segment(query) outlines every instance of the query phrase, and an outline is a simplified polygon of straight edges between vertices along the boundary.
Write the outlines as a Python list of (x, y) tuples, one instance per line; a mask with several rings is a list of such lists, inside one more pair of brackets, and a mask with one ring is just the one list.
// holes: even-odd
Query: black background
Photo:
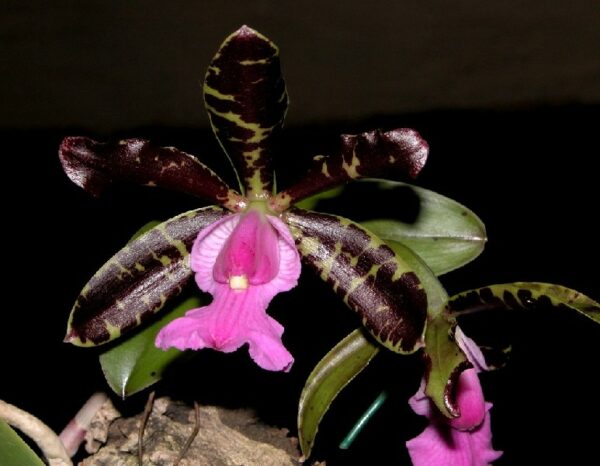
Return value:
[[(560, 283), (599, 299), (598, 274), (596, 157), (598, 108), (591, 106), (537, 107), (500, 111), (445, 111), (384, 117), (286, 129), (278, 166), (281, 186), (299, 175), (298, 168), (314, 154), (333, 152), (340, 132), (408, 126), (418, 129), (431, 145), (430, 160), (417, 183), (460, 201), (477, 213), (486, 225), (490, 242), (478, 260), (441, 279), (450, 293), (487, 284), (521, 280)], [(165, 218), (199, 205), (196, 199), (149, 188), (116, 188), (100, 199), (92, 199), (63, 176), (56, 154), (62, 136), (76, 134), (95, 135), (88, 130), (72, 128), (45, 130), (3, 130), (4, 162), (5, 299), (2, 341), (3, 369), (0, 396), (42, 418), (59, 431), (93, 391), (106, 389), (94, 350), (77, 348), (61, 343), (70, 307), (83, 284), (100, 265), (121, 246), (139, 226), (149, 220)], [(547, 310), (517, 318), (497, 328), (513, 338), (513, 358), (507, 369), (483, 375), (485, 391), (495, 406), (492, 412), (495, 447), (506, 452), (497, 465), (541, 463), (568, 454), (573, 464), (585, 464), (595, 457), (597, 428), (583, 424), (600, 416), (596, 398), (600, 329), (577, 315)], [(269, 312), (286, 326), (284, 341), (297, 360), (290, 374), (271, 374), (256, 367), (243, 349), (230, 356), (207, 351), (172, 373), (158, 392), (230, 406), (252, 406), (265, 421), (295, 430), (295, 407), (305, 378), (321, 356), (357, 324), (357, 320), (308, 269), (297, 288), (274, 299)], [(325, 418), (317, 441), (316, 458), (329, 458), (328, 464), (359, 464), (367, 459), (408, 465), (403, 442), (419, 432), (424, 422), (410, 413), (404, 401), (419, 386), (420, 360), (384, 354), (348, 387)], [(136, 128), (109, 137), (143, 136), (199, 154), (227, 178), (228, 166), (220, 161), (218, 146), (206, 128)], [(348, 452), (337, 451), (335, 446), (381, 388), (387, 387), (393, 395)], [(146, 396), (142, 393), (119, 405), (128, 412), (139, 409)], [(343, 214), (360, 218), (364, 209), (345, 207)], [(387, 200), (381, 204), (388, 210), (402, 209)]]

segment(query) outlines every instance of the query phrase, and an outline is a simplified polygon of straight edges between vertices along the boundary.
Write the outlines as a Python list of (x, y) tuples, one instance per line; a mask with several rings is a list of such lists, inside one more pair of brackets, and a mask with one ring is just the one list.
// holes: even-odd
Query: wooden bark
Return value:
[[(297, 466), (299, 455), (296, 439), (288, 436), (287, 430), (261, 424), (250, 410), (232, 410), (211, 406), (202, 406), (200, 410), (200, 430), (179, 466)], [(141, 414), (131, 418), (123, 418), (109, 402), (97, 415), (86, 438), (86, 449), (93, 455), (81, 461), (80, 466), (138, 466), (138, 436)], [(195, 416), (193, 407), (164, 398), (159, 398), (155, 402), (144, 432), (144, 445), (143, 466), (172, 466), (194, 428)]]

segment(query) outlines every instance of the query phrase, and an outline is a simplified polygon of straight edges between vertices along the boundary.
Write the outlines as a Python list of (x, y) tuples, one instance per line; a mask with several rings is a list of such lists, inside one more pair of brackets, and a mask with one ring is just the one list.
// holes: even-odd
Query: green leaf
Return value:
[(412, 223), (391, 219), (378, 219), (370, 220), (360, 223), (391, 246), (399, 242), (409, 247), (419, 255), (437, 275), (441, 275), (464, 265), (476, 258), (483, 250), (487, 239), (484, 225), (475, 213), (459, 203), (435, 192), (404, 183), (375, 180), (366, 180), (367, 183), (377, 183), (381, 189), (387, 191), (386, 197), (393, 199), (393, 191), (411, 189), (418, 198), (419, 206), (418, 214)]
[(320, 201), (327, 199), (332, 199), (340, 195), (343, 191), (343, 187), (339, 186), (339, 187), (334, 188), (324, 191), (318, 193), (304, 199), (296, 203), (295, 206), (306, 210), (313, 210)]
[(485, 310), (534, 310), (548, 308), (568, 309), (573, 310), (597, 323), (600, 323), (600, 304), (580, 292), (559, 285), (535, 282), (513, 282), (515, 283), (498, 284), (466, 291), (450, 297), (450, 311), (457, 316)]
[(0, 419), (0, 465), (13, 466), (44, 466), (44, 463), (10, 426)]
[(317, 365), (309, 376), (301, 395), (299, 404), (298, 423), (299, 438), (301, 450), (305, 458), (309, 457), (315, 439), (320, 421), (339, 392), (359, 373), (366, 367), (379, 350), (379, 346), (372, 342), (358, 329), (350, 334), (336, 345)]
[(469, 366), (469, 362), (454, 340), (454, 322), (448, 320), (441, 314), (428, 323), (425, 338), (426, 344), (425, 351), (428, 362), (428, 367), (426, 377), (426, 388), (425, 392), (444, 415), (450, 418), (458, 416), (458, 409), (453, 398), (453, 390), (458, 380), (460, 373)]
[(156, 348), (154, 344), (157, 333), (167, 324), (175, 319), (184, 315), (186, 311), (203, 305), (202, 300), (196, 296), (187, 299), (176, 306), (162, 318), (130, 338), (101, 354), (100, 363), (107, 382), (113, 391), (124, 398), (140, 391), (160, 380), (165, 369), (178, 358), (182, 357), (185, 353), (172, 348), (166, 351)]

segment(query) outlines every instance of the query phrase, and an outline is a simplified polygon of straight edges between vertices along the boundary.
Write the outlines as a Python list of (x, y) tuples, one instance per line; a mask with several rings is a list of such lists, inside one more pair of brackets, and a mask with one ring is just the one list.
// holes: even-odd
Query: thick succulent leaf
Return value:
[(384, 176), (393, 179), (410, 177), (415, 178), (423, 167), (427, 159), (429, 149), (427, 144), (416, 131), (406, 128), (400, 128), (385, 132), (378, 130), (367, 132), (357, 135), (342, 135), (339, 153), (333, 156), (316, 156), (306, 176), (296, 184), (280, 193), (272, 202), (272, 207), (276, 210), (282, 211), (294, 203), (311, 195), (355, 179)]
[(333, 288), (348, 306), (359, 314), (363, 324), (380, 343), (396, 352), (411, 353), (422, 347), (428, 305), (426, 292), (414, 270), (378, 238), (357, 224), (349, 220), (331, 215), (305, 211), (295, 208), (284, 213), (284, 218), (290, 228), (305, 263)]
[(337, 344), (317, 365), (310, 374), (300, 397), (298, 417), (298, 431), (301, 450), (305, 459), (310, 455), (320, 422), (329, 407), (340, 391), (359, 373), (366, 367), (379, 350), (378, 346), (365, 336), (362, 330), (357, 329)]
[(223, 148), (229, 156), (250, 199), (262, 196), (266, 193), (271, 194), (273, 187), (272, 157), (274, 150), (274, 142), (282, 126), (287, 109), (288, 101), (285, 85), (281, 72), (278, 48), (270, 40), (248, 27), (243, 26), (224, 41), (207, 70), (204, 86), (204, 99), (213, 129)]
[(457, 316), (463, 314), (471, 313), (486, 310), (532, 310), (548, 308), (570, 309), (600, 324), (600, 304), (590, 298), (575, 290), (558, 285), (534, 282), (513, 282), (515, 283), (498, 284), (466, 291), (451, 297), (449, 306), (451, 313)]
[(59, 149), (59, 157), (66, 174), (73, 182), (94, 196), (98, 196), (112, 183), (133, 183), (149, 186), (158, 186), (191, 194), (227, 207), (236, 211), (244, 202), (239, 194), (229, 188), (214, 172), (191, 155), (172, 147), (158, 147), (145, 140), (139, 139), (128, 139), (113, 143), (101, 143), (85, 137), (67, 137), (62, 142)]
[(379, 183), (382, 189), (381, 195), (393, 199), (394, 189), (411, 189), (419, 200), (418, 213), (412, 224), (392, 219), (369, 220), (360, 223), (389, 244), (401, 243), (409, 247), (418, 254), (438, 276), (460, 267), (476, 258), (483, 250), (487, 238), (484, 225), (475, 213), (457, 202), (432, 191), (398, 182), (384, 182), (373, 180)]
[(439, 410), (447, 417), (457, 417), (459, 413), (453, 394), (456, 385), (461, 372), (471, 366), (466, 357), (454, 340), (454, 322), (445, 318), (444, 314), (440, 314), (435, 318), (428, 322), (425, 337), (426, 344), (425, 349), (425, 354), (427, 362), (426, 379), (426, 388), (425, 392), (431, 399)]
[(187, 259), (192, 244), (200, 230), (224, 216), (228, 212), (216, 207), (207, 207), (186, 212), (158, 225), (131, 242), (104, 264), (85, 286), (71, 311), (65, 341), (81, 346), (92, 346), (108, 342), (121, 335), (121, 333), (137, 326), (163, 307), (168, 299), (179, 294), (192, 274)]
[(160, 380), (164, 371), (171, 363), (185, 355), (185, 353), (174, 348), (164, 351), (156, 347), (154, 343), (157, 334), (162, 328), (175, 319), (182, 316), (189, 310), (204, 305), (199, 297), (191, 297), (179, 303), (166, 313), (163, 317), (130, 338), (102, 353), (99, 358), (104, 375), (111, 389), (123, 398), (135, 394)]
[(44, 463), (10, 426), (0, 419), (0, 465), (13, 466), (44, 466)]

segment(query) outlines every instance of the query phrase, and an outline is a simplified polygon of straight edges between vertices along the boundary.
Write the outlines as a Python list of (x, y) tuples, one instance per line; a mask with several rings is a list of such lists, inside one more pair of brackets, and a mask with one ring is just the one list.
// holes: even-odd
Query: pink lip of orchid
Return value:
[(425, 394), (425, 381), (423, 380), (417, 393), (409, 400), (409, 404), (415, 412), (428, 418), (430, 423), (421, 434), (407, 442), (408, 451), (414, 466), (486, 466), (500, 457), (502, 453), (493, 449), (490, 416), (491, 403), (486, 403), (478, 377), (479, 371), (488, 369), (484, 357), (476, 343), (465, 335), (459, 327), (456, 331), (456, 341), (474, 367), (466, 370), (461, 374), (456, 388), (456, 398), (461, 415), (457, 418), (449, 420), (438, 413), (432, 402)]
[(278, 218), (251, 209), (248, 213), (231, 215), (214, 223), (200, 232), (192, 247), (190, 262), (198, 287), (214, 296), (212, 303), (205, 307), (188, 311), (184, 317), (176, 319), (161, 330), (156, 339), (156, 346), (164, 349), (175, 347), (181, 350), (210, 348), (224, 352), (231, 352), (248, 342), (250, 356), (262, 368), (274, 371), (289, 371), (294, 359), (282, 344), (283, 327), (266, 314), (266, 308), (277, 293), (290, 290), (297, 284), (301, 269), (300, 258), (289, 230)]

